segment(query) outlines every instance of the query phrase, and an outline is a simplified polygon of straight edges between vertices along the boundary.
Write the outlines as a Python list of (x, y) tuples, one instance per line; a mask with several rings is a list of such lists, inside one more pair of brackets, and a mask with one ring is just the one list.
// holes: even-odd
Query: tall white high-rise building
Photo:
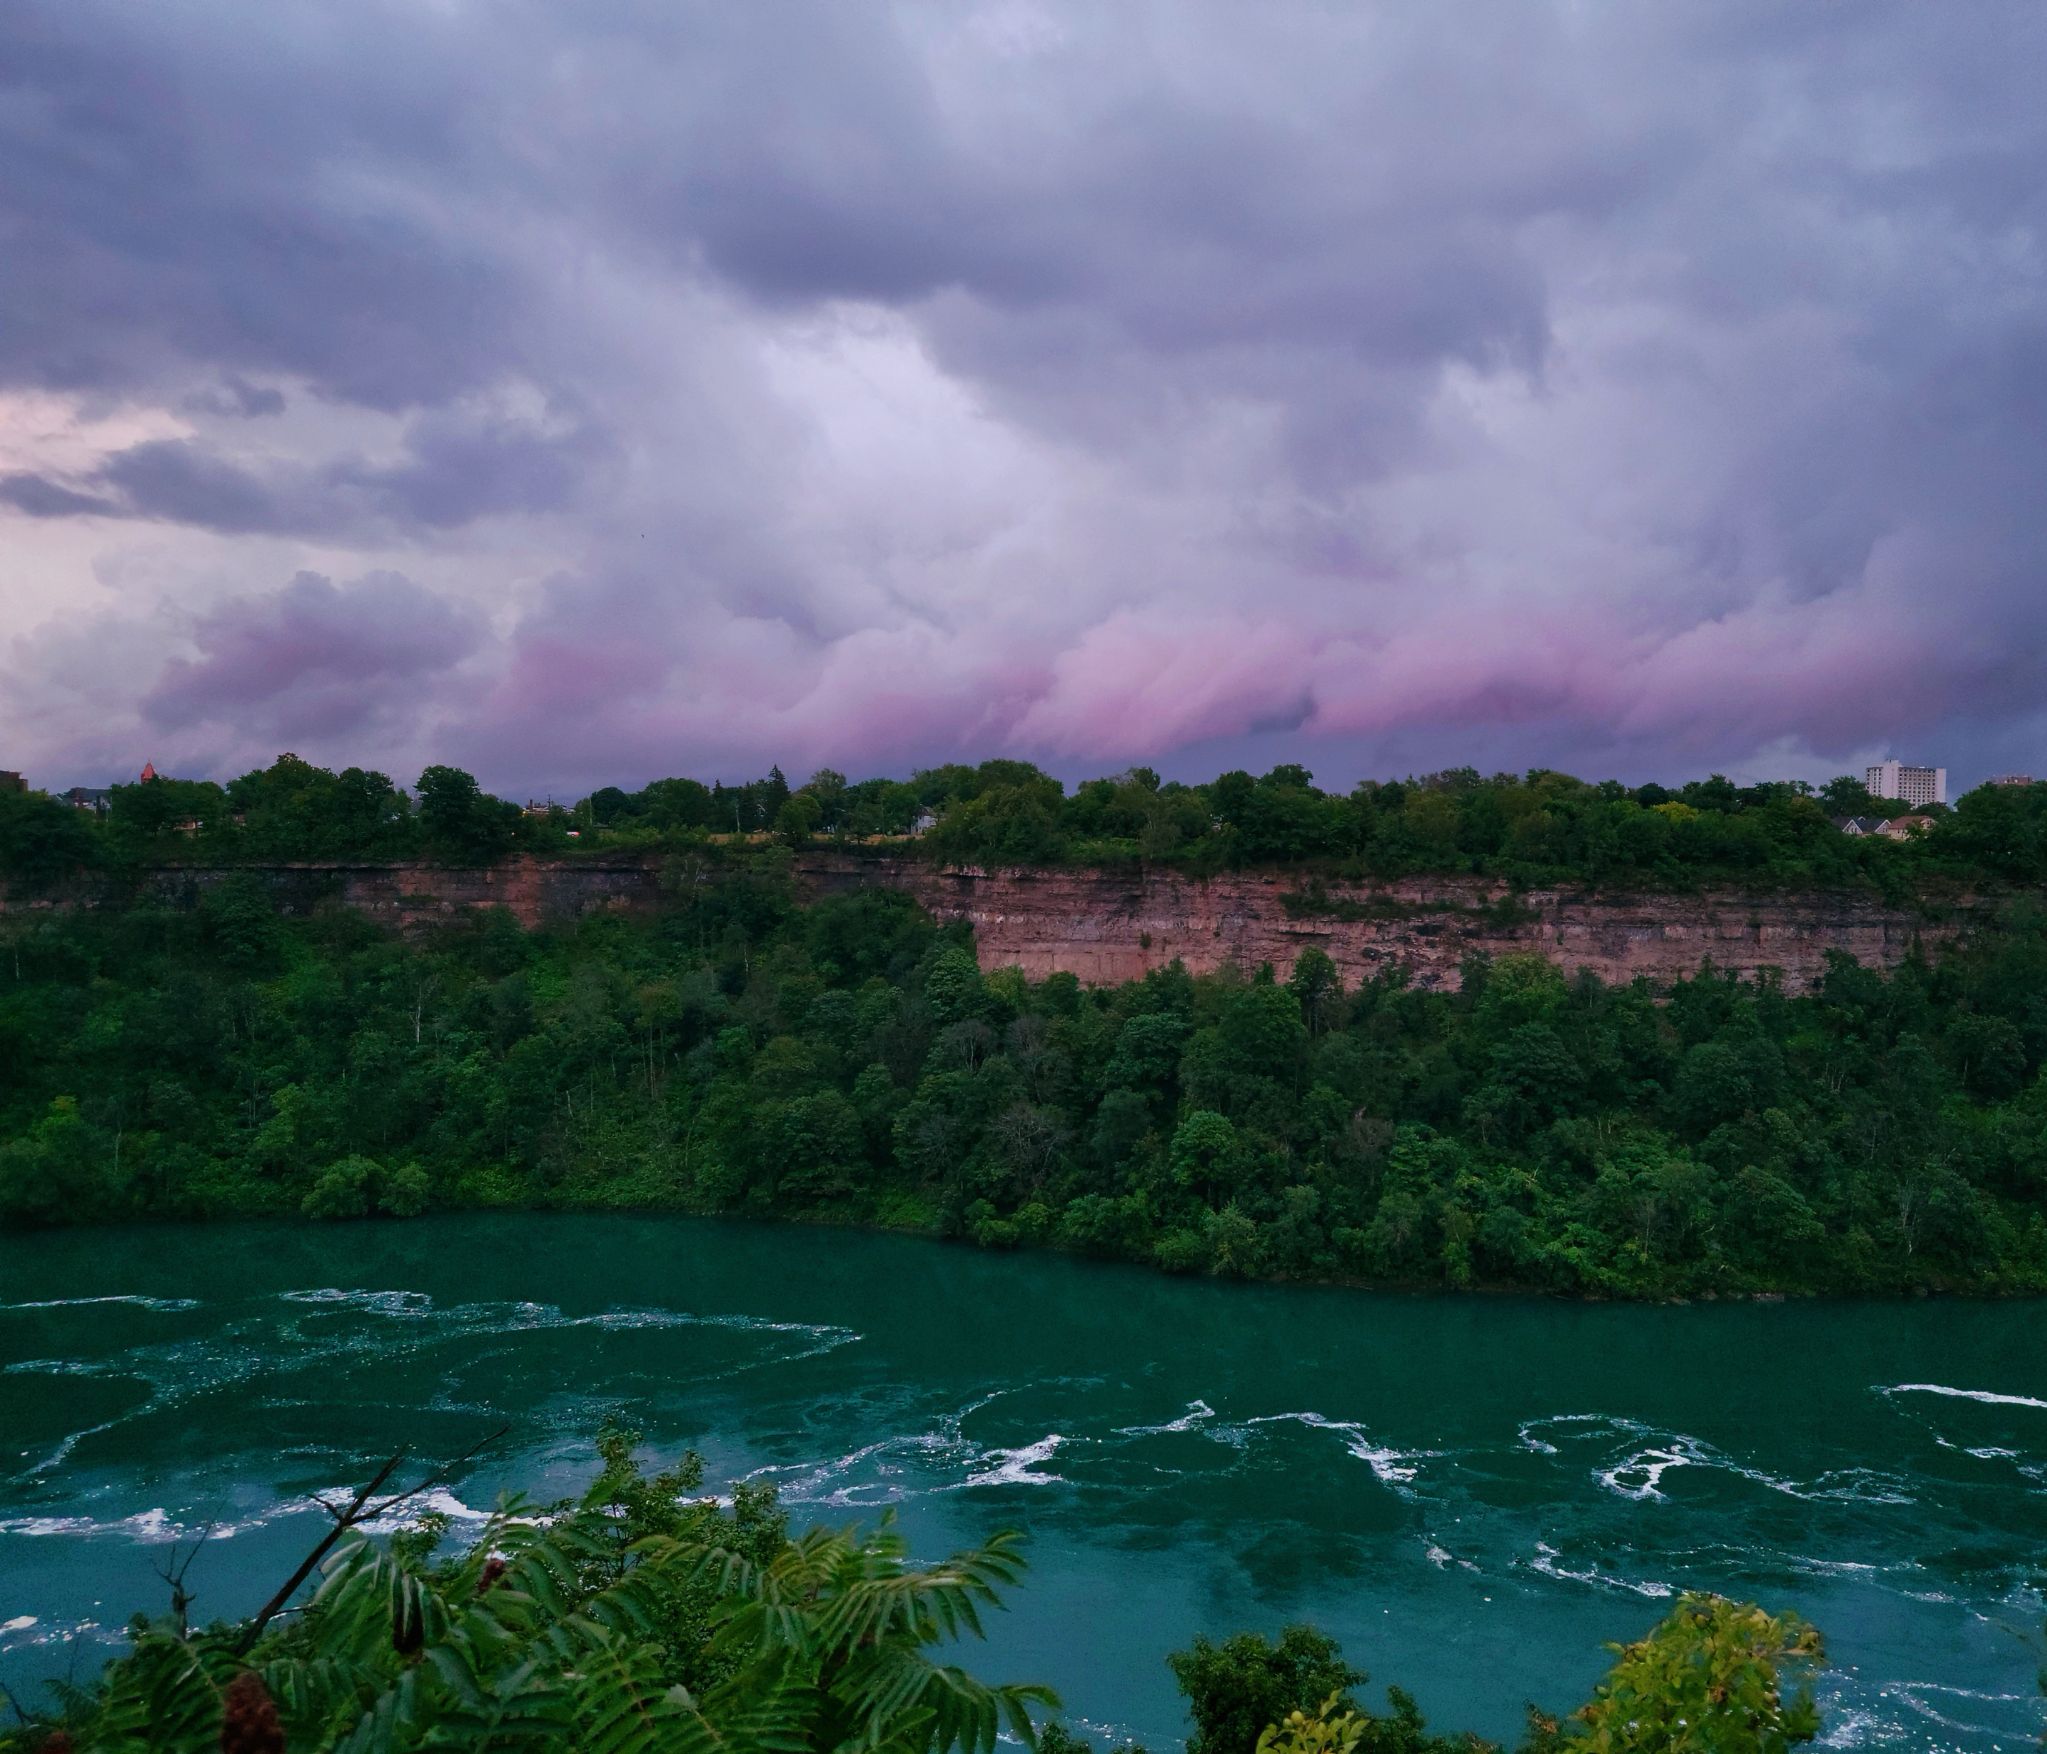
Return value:
[(1866, 768), (1865, 787), (1873, 797), (1903, 800), (1917, 807), (1946, 802), (1946, 769), (1908, 765), (1894, 759)]

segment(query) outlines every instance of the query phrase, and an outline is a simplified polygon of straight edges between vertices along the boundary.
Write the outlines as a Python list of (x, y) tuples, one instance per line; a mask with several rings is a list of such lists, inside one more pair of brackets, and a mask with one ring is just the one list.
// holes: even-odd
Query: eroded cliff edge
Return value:
[[(1835, 951), (1870, 966), (1893, 967), (1918, 944), (1931, 956), (1988, 915), (1992, 900), (1965, 894), (1916, 910), (1844, 893), (1713, 890), (1690, 894), (1609, 894), (1573, 889), (1510, 892), (1485, 880), (1430, 878), (1309, 888), (1292, 872), (1238, 872), (1200, 880), (1176, 872), (941, 868), (922, 861), (819, 852), (795, 860), (796, 884), (810, 898), (873, 886), (905, 890), (939, 919), (972, 923), (984, 967), (1019, 966), (1035, 978), (1063, 970), (1090, 984), (1118, 983), (1179, 959), (1196, 972), (1269, 962), (1284, 971), (1305, 946), (1325, 950), (1350, 981), (1400, 968), (1421, 987), (1453, 988), (1470, 953), (1540, 952), (1570, 972), (1583, 967), (1613, 983), (1644, 976), (1661, 983), (1696, 971), (1702, 961), (1747, 974), (1773, 967), (1793, 992), (1811, 985)], [(529, 927), (598, 911), (648, 912), (674, 905), (675, 871), (664, 886), (660, 859), (519, 861), (477, 869), (413, 864), (306, 863), (259, 868), (281, 908), (297, 913), (335, 902), (407, 928), (477, 908), (503, 907)], [(143, 879), (160, 900), (189, 903), (231, 872), (208, 868), (164, 868)], [(87, 896), (0, 899), (5, 912), (92, 901)], [(693, 880), (719, 881), (713, 866)]]
[[(1463, 959), (1472, 953), (1538, 952), (1570, 972), (1583, 968), (1614, 984), (1645, 976), (1660, 983), (1696, 972), (1702, 960), (1742, 973), (1779, 969), (1789, 990), (1803, 990), (1823, 973), (1828, 952), (1842, 952), (1869, 966), (1895, 966), (1918, 944), (1934, 955), (1986, 909), (1972, 898), (1943, 908), (1938, 919), (1859, 896), (1816, 894), (1604, 895), (1580, 891), (1534, 890), (1519, 895), (1480, 879), (1419, 879), (1373, 884), (1332, 884), (1308, 894), (1294, 874), (1244, 871), (1199, 881), (1171, 872), (963, 871), (914, 866), (891, 878), (938, 917), (972, 922), (984, 967), (1018, 965), (1034, 977), (1067, 970), (1089, 985), (1124, 981), (1179, 959), (1195, 972), (1270, 962), (1282, 972), (1310, 945), (1327, 952), (1349, 982), (1400, 968), (1420, 987), (1455, 988)], [(807, 874), (821, 892), (860, 881), (833, 868)]]

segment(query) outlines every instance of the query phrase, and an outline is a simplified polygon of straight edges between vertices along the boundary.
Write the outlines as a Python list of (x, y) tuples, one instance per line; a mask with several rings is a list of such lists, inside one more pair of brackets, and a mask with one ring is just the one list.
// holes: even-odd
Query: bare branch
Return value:
[(364, 1509), (374, 1494), (401, 1464), (405, 1456), (401, 1452), (386, 1461), (367, 1485), (357, 1492), (346, 1510), (338, 1512), (330, 1506), (325, 1507), (335, 1519), (335, 1525), (313, 1548), (288, 1579), (248, 1624), (236, 1646), (236, 1655), (246, 1654), (268, 1624), (286, 1604), (344, 1533), (363, 1517)]
[(385, 1499), (355, 1516), (352, 1521), (376, 1521), (387, 1515), (396, 1507), (422, 1495), (447, 1482), (457, 1469), (508, 1434), (511, 1428), (507, 1425), (488, 1435), (466, 1451), (444, 1463), (432, 1473), (407, 1490)]
[(334, 1527), (324, 1535), (285, 1583), (244, 1629), (236, 1648), (237, 1654), (247, 1654), (268, 1624), (273, 1620), (345, 1533), (362, 1523), (379, 1520), (398, 1507), (444, 1483), (458, 1468), (506, 1435), (511, 1427), (504, 1426), (440, 1466), (412, 1487), (379, 1500), (376, 1495), (406, 1459), (403, 1451), (391, 1457), (344, 1507), (316, 1499), (334, 1520)]

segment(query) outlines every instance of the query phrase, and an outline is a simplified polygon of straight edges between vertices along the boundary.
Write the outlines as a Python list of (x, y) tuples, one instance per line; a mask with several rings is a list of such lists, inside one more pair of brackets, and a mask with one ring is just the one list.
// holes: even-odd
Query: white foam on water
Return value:
[[(486, 1510), (472, 1507), (446, 1488), (434, 1488), (427, 1492), (410, 1496), (383, 1516), (367, 1519), (356, 1526), (367, 1533), (388, 1534), (415, 1528), (428, 1514), (441, 1516), (458, 1529), (474, 1529), (490, 1523), (498, 1514), (495, 1509)], [(556, 1520), (546, 1513), (508, 1517), (504, 1521), (523, 1526), (544, 1527)], [(353, 1496), (352, 1490), (339, 1495), (344, 1501)], [(321, 1494), (323, 1501), (337, 1495)]]
[(1788, 1562), (1803, 1571), (1816, 1575), (1852, 1577), (1870, 1575), (1879, 1575), (1899, 1567), (1880, 1566), (1872, 1563), (1825, 1559), (1811, 1556), (1793, 1554), (1786, 1556)]
[(1559, 1444), (1536, 1434), (1544, 1429), (1554, 1427), (1585, 1427), (1582, 1431), (1553, 1433), (1561, 1440), (1584, 1438), (1591, 1439), (1613, 1434), (1632, 1436), (1648, 1435), (1651, 1428), (1635, 1420), (1613, 1415), (1593, 1413), (1576, 1413), (1541, 1417), (1523, 1422), (1517, 1429), (1517, 1437), (1523, 1447), (1534, 1454), (1557, 1455), (1561, 1453)]
[(1441, 1450), (1401, 1450), (1374, 1443), (1361, 1422), (1334, 1420), (1318, 1412), (1306, 1411), (1256, 1417), (1244, 1423), (1251, 1426), (1278, 1423), (1297, 1423), (1312, 1429), (1332, 1431), (1341, 1435), (1347, 1452), (1368, 1464), (1378, 1481), (1405, 1495), (1419, 1473), (1418, 1462), (1441, 1455)]
[(1424, 1537), (1424, 1554), (1428, 1562), (1439, 1570), (1447, 1570), (1452, 1564), (1468, 1572), (1479, 1573), (1480, 1567), (1468, 1559), (1459, 1558), (1432, 1540)]
[[(102, 1632), (101, 1623), (92, 1619), (82, 1619), (55, 1625), (45, 1624), (33, 1616), (21, 1616), (0, 1624), (0, 1652), (48, 1646)], [(110, 1630), (101, 1635), (110, 1640), (117, 1635)]]
[[(770, 1464), (751, 1470), (743, 1479), (773, 1478), (779, 1496), (785, 1503), (820, 1503), (853, 1508), (873, 1508), (902, 1501), (913, 1495), (913, 1488), (896, 1480), (909, 1467), (927, 1469), (947, 1456), (968, 1456), (970, 1449), (958, 1432), (959, 1414), (944, 1420), (940, 1431), (889, 1436), (820, 1463)], [(847, 1479), (850, 1475), (869, 1466), (880, 1480)]]
[(2028, 1396), (1926, 1383), (1905, 1383), (1879, 1387), (1876, 1392), (1887, 1396), (1912, 1393), (1967, 1400), (1985, 1404), (2016, 1406), (2047, 1410), (2047, 1400)]
[[(277, 1322), (267, 1317), (227, 1321), (211, 1333), (183, 1340), (135, 1345), (102, 1358), (54, 1358), (20, 1361), (3, 1367), (10, 1373), (91, 1376), (133, 1376), (151, 1390), (139, 1405), (61, 1438), (48, 1453), (10, 1477), (30, 1481), (64, 1466), (83, 1441), (175, 1407), (195, 1395), (370, 1361), (385, 1355), (389, 1344), (351, 1324)], [(804, 1345), (774, 1345), (709, 1369), (711, 1376), (727, 1376), (814, 1357), (860, 1340), (859, 1332), (844, 1326), (773, 1320), (746, 1315), (705, 1315), (662, 1309), (615, 1309), (572, 1318), (553, 1305), (520, 1300), (441, 1307), (422, 1291), (313, 1287), (280, 1292), (271, 1300), (315, 1312), (349, 1313), (401, 1322), (410, 1348), (479, 1342), (513, 1334), (558, 1329), (712, 1328), (803, 1340)], [(160, 1307), (200, 1307), (196, 1301), (118, 1297), (77, 1302), (147, 1302)]]
[(1792, 1496), (1812, 1500), (1830, 1500), (1894, 1506), (1910, 1505), (1917, 1501), (1907, 1482), (1896, 1475), (1875, 1469), (1859, 1467), (1841, 1470), (1830, 1470), (1805, 1490), (1787, 1485), (1778, 1488)]
[(619, 1308), (572, 1317), (556, 1306), (527, 1300), (438, 1306), (429, 1294), (408, 1290), (356, 1290), (328, 1287), (279, 1292), (278, 1300), (306, 1306), (336, 1308), (411, 1320), (435, 1316), (459, 1331), (521, 1332), (531, 1330), (593, 1327), (606, 1330), (665, 1329), (712, 1327), (748, 1332), (803, 1334), (836, 1346), (861, 1338), (855, 1330), (837, 1325), (783, 1321), (743, 1314), (706, 1314), (657, 1308)]
[(1067, 1712), (1066, 1721), (1093, 1736), (1103, 1738), (1112, 1751), (1120, 1744), (1127, 1744), (1136, 1740), (1137, 1732), (1133, 1727), (1111, 1721), (1093, 1719), (1079, 1712)]
[(1822, 1703), (1823, 1730), (1816, 1742), (1817, 1746), (1829, 1748), (1852, 1748), (1889, 1745), (1903, 1740), (1910, 1734), (1907, 1726), (1867, 1709), (1848, 1707), (1830, 1701)]
[[(891, 1434), (824, 1461), (766, 1464), (742, 1476), (743, 1480), (772, 1479), (784, 1503), (817, 1503), (870, 1510), (928, 1493), (951, 1492), (978, 1485), (1064, 1483), (1059, 1475), (1033, 1471), (1069, 1438), (1057, 1433), (1018, 1449), (990, 1448), (970, 1440), (962, 1433), (965, 1420), (974, 1413), (1013, 1392), (997, 1388), (936, 1419), (935, 1429)], [(932, 1477), (956, 1472), (961, 1476), (947, 1480)]]
[[(2042, 1731), (2038, 1716), (2039, 1694), (1992, 1692), (1932, 1682), (1888, 1683), (1880, 1689), (1882, 1696), (1900, 1701), (1913, 1711), (1948, 1730), (1966, 1735), (1987, 1737), (2000, 1744), (2019, 1733), (2035, 1741)], [(1952, 1710), (1965, 1711), (1969, 1704), (2016, 1707), (2009, 1718), (2023, 1721), (2023, 1729), (2017, 1722), (1994, 1723), (1962, 1720), (1938, 1709), (1927, 1695), (1936, 1695)]]
[(1197, 1399), (1188, 1403), (1186, 1410), (1180, 1417), (1167, 1423), (1117, 1428), (1117, 1434), (1125, 1436), (1148, 1436), (1185, 1433), (1200, 1430), (1216, 1417), (1214, 1409), (1204, 1400)]
[(1665, 1474), (1674, 1468), (1709, 1462), (1703, 1448), (1693, 1440), (1680, 1437), (1668, 1445), (1640, 1450), (1607, 1468), (1596, 1472), (1596, 1477), (1603, 1486), (1623, 1497), (1638, 1501), (1665, 1498), (1661, 1483)]
[(371, 1291), (327, 1287), (285, 1291), (277, 1294), (280, 1301), (309, 1306), (330, 1306), (362, 1310), (390, 1316), (420, 1317), (433, 1313), (433, 1299), (425, 1293), (403, 1290)]
[(92, 1297), (39, 1300), (0, 1304), (0, 1312), (46, 1310), (103, 1305), (125, 1305), (163, 1312), (187, 1310), (201, 1307), (197, 1299), (153, 1297), (137, 1294), (110, 1294)]
[(1055, 1473), (1040, 1473), (1035, 1471), (1039, 1464), (1049, 1461), (1066, 1440), (1059, 1433), (1052, 1433), (1034, 1443), (1013, 1449), (991, 1449), (981, 1458), (983, 1462), (994, 1464), (970, 1475), (960, 1483), (960, 1489), (1001, 1485), (1040, 1485), (1065, 1483), (1063, 1477)]
[(126, 1373), (111, 1370), (97, 1361), (72, 1359), (32, 1359), (13, 1362), (0, 1370), (0, 1374), (30, 1374), (91, 1376)]
[[(86, 1537), (117, 1536), (142, 1545), (172, 1544), (193, 1533), (159, 1506), (116, 1519), (103, 1520), (83, 1515), (26, 1516), (0, 1519), (0, 1534), (37, 1538), (59, 1536)], [(216, 1525), (212, 1531), (214, 1538), (228, 1538), (253, 1523)]]
[(453, 1525), (479, 1525), (488, 1521), (492, 1513), (473, 1508), (445, 1488), (435, 1488), (430, 1491), (412, 1496), (384, 1516), (366, 1520), (356, 1526), (370, 1533), (389, 1533), (412, 1527), (429, 1514), (443, 1516)]
[(1430, 1564), (1440, 1570), (1446, 1570), (1452, 1565), (1467, 1572), (1478, 1573), (1481, 1568), (1471, 1560), (1458, 1557), (1436, 1542), (1433, 1536), (1425, 1533), (1422, 1538), (1424, 1545), (1424, 1556)]
[[(282, 1499), (260, 1512), (236, 1521), (181, 1522), (160, 1506), (119, 1518), (101, 1519), (83, 1515), (47, 1515), (0, 1519), (0, 1534), (30, 1537), (119, 1538), (140, 1545), (166, 1545), (204, 1536), (213, 1541), (227, 1540), (287, 1517), (350, 1501), (357, 1489), (351, 1486)], [(459, 1529), (474, 1529), (488, 1523), (497, 1512), (474, 1508), (443, 1487), (406, 1498), (388, 1513), (355, 1525), (366, 1533), (386, 1535), (415, 1527), (428, 1514), (440, 1514)], [(507, 1519), (524, 1525), (543, 1526), (554, 1520), (544, 1514)]]
[[(1586, 1416), (1587, 1423), (1596, 1418), (1616, 1434), (1648, 1436), (1652, 1439), (1610, 1465), (1594, 1469), (1594, 1477), (1604, 1489), (1635, 1502), (1665, 1501), (1664, 1477), (1673, 1470), (1691, 1466), (1723, 1472), (1801, 1501), (1832, 1500), (1891, 1505), (1911, 1504), (1915, 1500), (1896, 1477), (1866, 1468), (1832, 1470), (1809, 1483), (1799, 1483), (1741, 1463), (1698, 1438), (1682, 1433), (1653, 1433), (1651, 1428), (1629, 1420)], [(1538, 1425), (1565, 1421), (1534, 1421)]]
[[(67, 1434), (48, 1455), (13, 1476), (15, 1480), (35, 1479), (63, 1465), (81, 1441), (89, 1437), (104, 1433), (125, 1422), (133, 1414), (123, 1414), (113, 1419)], [(146, 1411), (154, 1402), (153, 1397), (151, 1402), (136, 1411)]]
[(1574, 1570), (1559, 1565), (1559, 1551), (1545, 1542), (1538, 1542), (1534, 1559), (1526, 1562), (1529, 1568), (1543, 1575), (1557, 1579), (1628, 1591), (1652, 1599), (1668, 1599), (1676, 1593), (1671, 1585), (1656, 1580), (1636, 1581), (1594, 1569)]

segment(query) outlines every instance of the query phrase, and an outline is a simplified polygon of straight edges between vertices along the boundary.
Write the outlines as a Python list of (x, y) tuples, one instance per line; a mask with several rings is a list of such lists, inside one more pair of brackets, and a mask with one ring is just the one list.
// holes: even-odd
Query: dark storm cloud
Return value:
[(309, 503), (303, 489), (266, 482), (256, 473), (210, 453), (203, 445), (187, 441), (157, 440), (132, 446), (109, 459), (96, 478), (119, 493), (128, 515), (190, 524), (225, 533), (268, 533), (307, 528), (325, 508)]
[(388, 463), (346, 457), (312, 466), (294, 458), (253, 467), (220, 454), (198, 440), (147, 440), (114, 453), (75, 488), (27, 473), (0, 478), (0, 500), (38, 517), (89, 516), (163, 521), (226, 534), (298, 534), (346, 541), (380, 539), (392, 529), (446, 530), (498, 513), (548, 513), (570, 504), (586, 474), (608, 455), (610, 441), (590, 427), (555, 433), (514, 422), (433, 414), (411, 423), (402, 456)]
[(0, 157), (10, 167), (0, 192), (8, 239), (0, 281), (10, 319), (0, 327), (0, 380), (56, 388), (116, 391), (161, 380), (187, 361), (231, 371), (296, 373), (326, 393), (384, 409), (434, 400), (495, 376), (518, 353), (510, 320), (522, 289), (486, 242), (463, 242), (406, 201), (378, 197), (379, 181), (451, 174), (460, 162), (452, 137), (461, 109), (442, 101), (451, 43), (416, 9), (283, 4), (257, 17), (221, 5), (135, 10), (68, 3), (9, 7), (0, 22)]
[[(1082, 766), (1199, 747), (1461, 759), (1456, 746), (1602, 753), (1638, 769), (1728, 761), (1766, 748), (1821, 763), (1899, 739), (2003, 766), (2045, 703), (2029, 652), (2047, 639), (2047, 389), (2045, 13), (2029, 3), (1517, 5), (1034, 5), (741, 7), (661, 1), (134, 7), (103, 0), (25, 0), (0, 12), (0, 388), (185, 416), (80, 454), (8, 448), (0, 495), (22, 530), (115, 519), (249, 540), (434, 547), (459, 594), (497, 604), (508, 589), (491, 521), (523, 514), (546, 533), (505, 644), (464, 651), (478, 691), (450, 704), (448, 736), (562, 786), (693, 759), (870, 761), (1015, 750)], [(278, 675), (283, 631), (397, 610), (350, 593), (232, 614), (149, 700), (151, 719), (231, 687), (226, 664)], [(340, 692), (314, 679), (255, 697), (274, 723), (300, 686), (338, 713)]]
[(35, 518), (62, 518), (88, 516), (120, 515), (121, 507), (114, 501), (66, 487), (41, 476), (29, 473), (15, 473), (0, 477), (0, 502)]
[(505, 419), (480, 421), (448, 415), (427, 415), (414, 422), (407, 436), (407, 455), (396, 465), (338, 464), (326, 471), (326, 486), (356, 495), (390, 519), (436, 529), (453, 528), (495, 513), (551, 513), (571, 505), (587, 474), (609, 457), (610, 442), (591, 426), (554, 433)]
[(366, 732), (391, 713), (418, 719), (444, 675), (477, 649), (484, 635), (479, 618), (396, 574), (378, 574), (340, 585), (318, 575), (303, 572), (274, 593), (232, 600), (202, 616), (191, 631), (193, 655), (168, 662), (140, 704), (143, 721), (159, 731), (182, 731), (213, 722), (283, 743), (317, 738), (327, 747), (349, 733)]

